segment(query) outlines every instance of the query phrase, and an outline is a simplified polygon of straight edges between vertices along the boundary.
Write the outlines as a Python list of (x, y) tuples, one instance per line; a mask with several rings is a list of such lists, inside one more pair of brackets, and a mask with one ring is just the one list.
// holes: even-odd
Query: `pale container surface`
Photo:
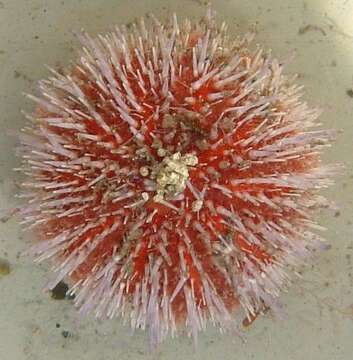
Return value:
[[(164, 342), (156, 352), (148, 354), (145, 333), (137, 332), (131, 337), (129, 327), (116, 320), (105, 322), (98, 322), (91, 318), (80, 319), (69, 300), (54, 300), (42, 290), (48, 278), (47, 265), (36, 265), (30, 259), (18, 256), (26, 247), (19, 228), (19, 219), (15, 217), (0, 223), (0, 261), (10, 263), (10, 274), (0, 275), (0, 360), (56, 360), (195, 359), (262, 359), (290, 359), (349, 360), (353, 355), (353, 161), (353, 0), (254, 0), (250, 1), (228, 0), (214, 0), (213, 7), (217, 12), (219, 21), (227, 21), (231, 34), (241, 34), (256, 26), (257, 36), (255, 41), (272, 50), (278, 58), (289, 62), (286, 72), (299, 74), (298, 81), (306, 86), (306, 98), (310, 104), (323, 108), (322, 122), (324, 128), (335, 128), (340, 131), (336, 144), (325, 153), (324, 162), (343, 162), (346, 168), (343, 175), (338, 178), (335, 186), (326, 191), (326, 195), (337, 203), (338, 209), (319, 213), (320, 223), (327, 227), (326, 236), (332, 248), (303, 270), (303, 279), (296, 282), (282, 298), (287, 316), (283, 321), (275, 320), (268, 314), (256, 320), (243, 334), (244, 340), (231, 334), (225, 335), (211, 327), (201, 336), (196, 351), (191, 340), (184, 336)], [(15, 155), (15, 139), (8, 134), (19, 129), (26, 123), (20, 110), (30, 110), (32, 105), (21, 93), (34, 91), (37, 80), (50, 75), (44, 64), (57, 68), (67, 65), (75, 56), (78, 43), (72, 32), (83, 28), (93, 35), (111, 29), (112, 25), (127, 23), (151, 11), (163, 20), (175, 12), (180, 17), (200, 18), (206, 12), (205, 1), (129, 0), (2, 0), (0, 7), (0, 209), (13, 207), (18, 204), (15, 196), (20, 178), (11, 170), (20, 164)]]

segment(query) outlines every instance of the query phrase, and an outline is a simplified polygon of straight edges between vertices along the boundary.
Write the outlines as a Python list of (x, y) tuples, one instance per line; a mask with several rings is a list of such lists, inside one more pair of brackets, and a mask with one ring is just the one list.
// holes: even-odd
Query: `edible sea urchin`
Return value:
[(286, 269), (300, 264), (322, 244), (322, 240), (311, 231), (318, 226), (310, 219), (311, 211), (323, 203), (316, 190), (329, 184), (327, 177), (333, 169), (319, 165), (319, 150), (331, 141), (331, 131), (310, 130), (319, 114), (300, 101), (301, 89), (283, 75), (281, 64), (259, 48), (252, 50), (248, 49), (249, 35), (242, 39), (229, 39), (225, 25), (217, 26), (209, 12), (204, 20), (194, 24), (188, 20), (180, 27), (175, 16), (165, 27), (153, 18), (147, 27), (143, 21), (130, 27), (116, 28), (114, 32), (94, 39), (85, 34), (80, 36), (84, 47), (79, 61), (64, 73), (53, 72), (53, 77), (40, 82), (41, 97), (28, 96), (37, 103), (34, 113), (28, 117), (31, 123), (21, 136), (22, 168), (27, 177), (23, 195), (28, 204), (21, 210), (24, 225), (35, 234), (36, 242), (30, 252), (40, 261), (51, 258), (56, 276), (48, 285), (51, 289), (64, 278), (69, 282), (76, 304), (82, 313), (93, 311), (97, 317), (111, 318), (122, 315), (131, 322), (132, 328), (148, 328), (151, 345), (157, 344), (168, 334), (184, 326), (195, 339), (209, 320), (224, 331), (237, 325), (234, 315), (240, 304), (250, 320), (267, 307), (276, 311), (279, 292), (290, 282)]

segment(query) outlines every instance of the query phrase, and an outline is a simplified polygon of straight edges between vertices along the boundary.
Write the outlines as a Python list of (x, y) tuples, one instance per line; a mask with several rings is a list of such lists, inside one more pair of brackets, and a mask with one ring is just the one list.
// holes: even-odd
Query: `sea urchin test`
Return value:
[(238, 38), (228, 35), (226, 24), (217, 25), (210, 12), (200, 22), (178, 21), (175, 16), (164, 25), (152, 17), (127, 27), (122, 26), (107, 34), (93, 38), (84, 33), (80, 37), (83, 47), (77, 62), (63, 72), (52, 71), (52, 76), (39, 83), (39, 96), (28, 95), (37, 104), (21, 134), (22, 173), (26, 175), (21, 196), (26, 202), (20, 212), (24, 228), (31, 233), (34, 243), (29, 251), (38, 261), (49, 260), (54, 275), (47, 287), (51, 289), (62, 280), (68, 281), (75, 304), (83, 314), (92, 313), (99, 318), (123, 317), (135, 328), (147, 329), (151, 345), (157, 345), (168, 335), (184, 330), (195, 339), (209, 322), (224, 331), (237, 328), (238, 310), (250, 321), (267, 308), (277, 313), (279, 293), (290, 284), (290, 272), (323, 246), (322, 238), (314, 232), (319, 227), (312, 219), (312, 211), (325, 203), (317, 190), (328, 185), (333, 168), (320, 165), (320, 150), (331, 143), (333, 132), (315, 129), (318, 112), (301, 101), (301, 89), (282, 73), (282, 65), (262, 48), (248, 45), (251, 37)]

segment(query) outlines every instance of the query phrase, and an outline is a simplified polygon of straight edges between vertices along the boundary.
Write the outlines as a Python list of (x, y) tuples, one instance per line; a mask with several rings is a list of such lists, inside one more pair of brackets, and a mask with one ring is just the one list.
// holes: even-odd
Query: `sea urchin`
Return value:
[(47, 287), (52, 288), (63, 279), (68, 280), (81, 313), (93, 311), (97, 317), (113, 318), (121, 315), (130, 321), (132, 328), (148, 329), (151, 345), (157, 344), (168, 334), (185, 327), (194, 339), (209, 320), (224, 331), (236, 326), (235, 311), (241, 306), (250, 320), (267, 307), (276, 311), (279, 292), (289, 284), (288, 269), (300, 264), (323, 244), (321, 238), (311, 231), (318, 227), (311, 219), (311, 211), (323, 203), (316, 190), (327, 185), (333, 168), (320, 166), (320, 149), (331, 142), (332, 131), (311, 130), (319, 113), (300, 101), (302, 89), (282, 74), (282, 65), (259, 47), (252, 50), (248, 45), (251, 35), (238, 39), (228, 37), (225, 24), (218, 26), (209, 12), (205, 18), (195, 24), (187, 20), (180, 27), (175, 16), (165, 26), (152, 17), (129, 27), (116, 28), (113, 32), (93, 39), (84, 33), (80, 36), (83, 46), (79, 60), (64, 73), (52, 70), (53, 76), (40, 82), (40, 97), (28, 96), (36, 102), (36, 107), (21, 135), (22, 172), (28, 177), (23, 184), (26, 204), (21, 210), (22, 222), (34, 234), (35, 243), (30, 251), (40, 261), (50, 258), (55, 276)]

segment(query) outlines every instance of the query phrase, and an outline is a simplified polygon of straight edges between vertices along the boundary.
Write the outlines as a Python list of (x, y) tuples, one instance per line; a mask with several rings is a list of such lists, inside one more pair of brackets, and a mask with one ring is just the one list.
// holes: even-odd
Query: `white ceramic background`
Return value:
[[(185, 337), (167, 340), (155, 354), (147, 354), (144, 333), (138, 332), (131, 337), (128, 329), (117, 320), (100, 324), (91, 319), (79, 320), (69, 300), (56, 301), (41, 290), (47, 278), (46, 266), (35, 266), (29, 259), (17, 256), (26, 246), (20, 235), (17, 217), (0, 223), (0, 259), (7, 259), (11, 266), (10, 275), (0, 276), (0, 360), (64, 360), (189, 359), (289, 359), (352, 360), (353, 346), (352, 336), (353, 322), (353, 266), (351, 260), (353, 244), (353, 169), (352, 165), (353, 99), (346, 92), (353, 87), (353, 0), (214, 0), (213, 7), (217, 10), (219, 19), (227, 21), (233, 34), (244, 33), (256, 22), (258, 34), (256, 41), (272, 49), (279, 58), (287, 59), (296, 54), (286, 70), (292, 73), (299, 73), (299, 81), (307, 87), (307, 101), (324, 109), (321, 119), (325, 127), (342, 129), (335, 146), (326, 153), (325, 161), (340, 161), (346, 164), (346, 172), (327, 193), (340, 206), (340, 213), (326, 212), (320, 215), (320, 220), (328, 229), (326, 235), (332, 246), (314, 265), (305, 268), (303, 280), (296, 283), (283, 299), (288, 316), (283, 322), (274, 321), (269, 314), (257, 320), (244, 334), (245, 342), (231, 335), (221, 335), (212, 327), (200, 337), (198, 349), (194, 351), (191, 341)], [(54, 67), (68, 64), (75, 54), (73, 49), (77, 44), (71, 31), (84, 28), (92, 34), (109, 30), (111, 25), (125, 23), (150, 11), (163, 19), (175, 11), (179, 16), (201, 17), (206, 8), (202, 0), (147, 1), (139, 0), (1, 0), (0, 5), (0, 208), (15, 206), (16, 183), (21, 179), (10, 170), (19, 164), (14, 151), (15, 140), (7, 135), (7, 130), (19, 130), (24, 123), (20, 109), (31, 110), (31, 104), (22, 96), (22, 92), (33, 92), (36, 79), (48, 76), (44, 63)], [(299, 31), (312, 24), (303, 35)], [(69, 331), (69, 336), (65, 338), (61, 331)]]

